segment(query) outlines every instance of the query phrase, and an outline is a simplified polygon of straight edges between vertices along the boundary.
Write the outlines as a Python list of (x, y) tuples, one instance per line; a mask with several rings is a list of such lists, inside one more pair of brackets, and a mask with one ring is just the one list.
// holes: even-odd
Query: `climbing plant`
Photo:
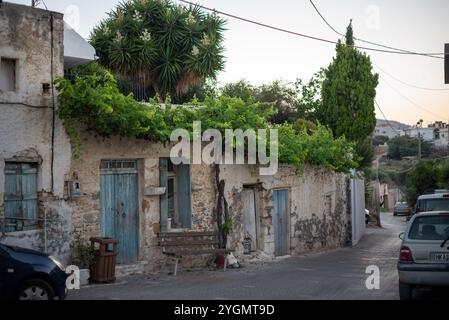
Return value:
[(197, 6), (184, 7), (169, 0), (132, 0), (120, 3), (91, 33), (90, 42), (95, 48), (99, 57), (99, 62), (121, 76), (139, 76), (145, 79), (152, 91), (165, 99), (167, 94), (173, 96), (186, 93), (193, 86), (204, 83), (207, 78), (213, 78), (224, 68), (223, 44), (223, 34), (225, 21), (216, 15), (206, 13)]
[[(270, 129), (268, 120), (274, 113), (272, 108), (263, 108), (257, 103), (227, 96), (208, 97), (202, 102), (194, 101), (182, 106), (172, 106), (168, 100), (164, 103), (154, 100), (148, 103), (137, 102), (131, 94), (125, 95), (120, 92), (117, 81), (110, 72), (96, 65), (92, 65), (82, 70), (77, 70), (76, 76), (71, 79), (60, 78), (56, 80), (56, 87), (59, 93), (58, 100), (59, 104), (58, 113), (64, 124), (71, 139), (74, 151), (80, 151), (81, 143), (79, 132), (83, 130), (92, 130), (103, 137), (118, 136), (143, 139), (163, 143), (168, 141), (173, 130), (180, 128), (192, 131), (193, 121), (201, 121), (203, 131), (212, 128), (217, 129), (224, 133), (224, 129)], [(325, 166), (337, 172), (347, 172), (358, 164), (352, 160), (353, 146), (343, 137), (334, 138), (329, 128), (320, 125), (297, 123), (293, 126), (286, 124), (271, 126), (279, 131), (279, 161), (301, 167), (306, 163)], [(75, 157), (81, 156), (78, 152)]]

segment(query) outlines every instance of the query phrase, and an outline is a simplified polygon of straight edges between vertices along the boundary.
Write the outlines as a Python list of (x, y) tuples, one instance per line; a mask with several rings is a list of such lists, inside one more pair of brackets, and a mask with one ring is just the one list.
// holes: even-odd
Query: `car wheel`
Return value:
[(414, 287), (411, 285), (405, 283), (399, 282), (399, 292), (400, 300), (412, 300), (413, 296)]
[(20, 300), (54, 300), (55, 295), (53, 290), (50, 285), (46, 282), (42, 280), (38, 279), (33, 279), (31, 280), (27, 280), (21, 287), (18, 294), (17, 299)]
[(397, 213), (393, 213), (394, 216), (397, 216)]

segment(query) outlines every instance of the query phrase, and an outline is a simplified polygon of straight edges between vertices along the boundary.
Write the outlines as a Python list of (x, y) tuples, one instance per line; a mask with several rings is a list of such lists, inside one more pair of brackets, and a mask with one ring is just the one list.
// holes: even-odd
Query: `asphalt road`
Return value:
[[(178, 300), (197, 300), (210, 299), (225, 300), (240, 299), (244, 300), (307, 299), (398, 299), (398, 281), (396, 265), (400, 244), (399, 233), (404, 230), (406, 223), (404, 217), (393, 217), (391, 213), (382, 213), (383, 228), (368, 228), (366, 234), (358, 245), (321, 253), (280, 259), (264, 263), (250, 264), (240, 269), (229, 269), (225, 272), (221, 271), (210, 271), (180, 272), (177, 277), (159, 274), (134, 276), (119, 279), (117, 283), (108, 285), (93, 285), (70, 293), (68, 299), (108, 299), (119, 300), (123, 299)], [(380, 289), (367, 289), (365, 282), (370, 275), (366, 273), (367, 266), (374, 266), (379, 268)], [(418, 298), (439, 298), (433, 293), (424, 292), (417, 295)]]

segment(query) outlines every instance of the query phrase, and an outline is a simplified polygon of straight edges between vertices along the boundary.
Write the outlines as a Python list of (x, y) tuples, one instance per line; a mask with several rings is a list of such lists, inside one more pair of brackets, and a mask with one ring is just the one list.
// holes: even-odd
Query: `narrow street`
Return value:
[[(152, 299), (223, 299), (227, 300), (240, 299), (398, 299), (398, 281), (396, 265), (400, 243), (398, 236), (404, 229), (406, 224), (404, 217), (395, 217), (390, 213), (382, 213), (383, 228), (369, 228), (358, 246), (320, 253), (281, 259), (271, 262), (247, 265), (241, 269), (229, 270), (225, 272), (215, 271), (180, 272), (177, 278), (166, 275), (150, 275), (132, 276), (119, 279), (114, 285), (93, 285), (69, 294), (69, 299)], [(364, 273), (369, 265), (378, 265), (380, 272), (380, 290), (368, 290), (364, 284), (369, 274)]]

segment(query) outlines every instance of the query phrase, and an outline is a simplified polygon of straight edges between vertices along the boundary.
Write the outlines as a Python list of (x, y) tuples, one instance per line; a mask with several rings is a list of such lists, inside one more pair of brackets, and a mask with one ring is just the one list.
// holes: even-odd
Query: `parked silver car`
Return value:
[(449, 286), (449, 211), (435, 211), (433, 212), (423, 212), (418, 215), (414, 215), (407, 226), (406, 231), (400, 235), (402, 242), (398, 264), (399, 282), (399, 292), (401, 300), (408, 300), (412, 298), (414, 289), (418, 287), (426, 287)]
[(408, 202), (396, 202), (394, 208), (393, 214), (396, 216), (400, 214), (406, 215), (410, 215), (411, 213), (411, 209), (407, 203)]

